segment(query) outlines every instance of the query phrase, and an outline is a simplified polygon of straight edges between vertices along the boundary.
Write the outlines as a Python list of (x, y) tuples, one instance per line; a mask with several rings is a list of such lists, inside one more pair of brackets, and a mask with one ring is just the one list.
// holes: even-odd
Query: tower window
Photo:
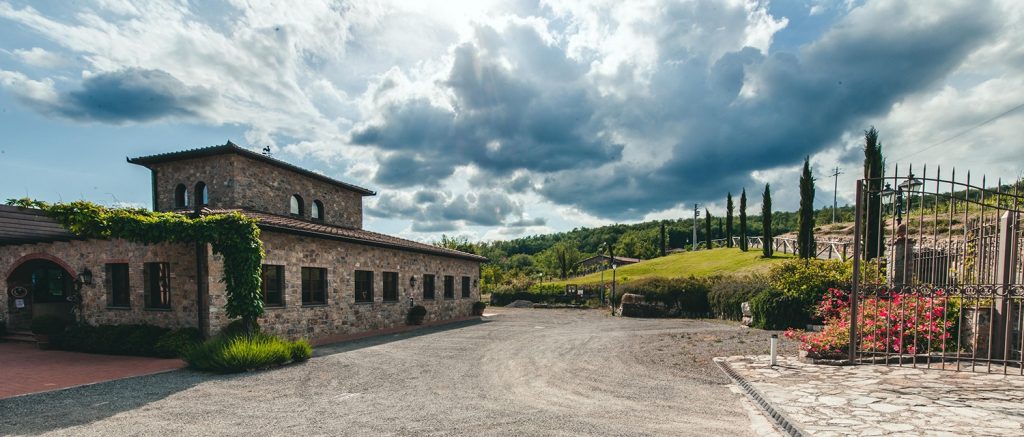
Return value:
[(184, 184), (178, 184), (175, 190), (174, 205), (175, 208), (185, 208), (189, 206), (189, 196), (187, 188)]
[(203, 182), (198, 182), (195, 187), (195, 193), (194, 197), (196, 202), (196, 206), (198, 207), (207, 206), (209, 198), (207, 185)]
[(314, 200), (311, 206), (311, 218), (315, 220), (324, 220), (324, 210), (322, 202), (318, 200)]
[(300, 216), (304, 215), (304, 204), (303, 199), (298, 195), (296, 194), (291, 197), (290, 204), (290, 214)]

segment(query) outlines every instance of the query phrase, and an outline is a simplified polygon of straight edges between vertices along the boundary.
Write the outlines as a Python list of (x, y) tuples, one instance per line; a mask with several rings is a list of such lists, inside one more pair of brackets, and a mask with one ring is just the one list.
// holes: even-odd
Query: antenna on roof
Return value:
[(271, 155), (271, 147), (268, 145), (262, 149), (262, 155), (270, 157)]

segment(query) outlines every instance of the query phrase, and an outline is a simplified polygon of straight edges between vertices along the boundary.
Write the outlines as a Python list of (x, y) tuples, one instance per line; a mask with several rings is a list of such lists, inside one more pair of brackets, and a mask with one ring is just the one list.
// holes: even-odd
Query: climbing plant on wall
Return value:
[(39, 209), (74, 234), (85, 238), (108, 239), (120, 239), (147, 244), (152, 244), (165, 242), (210, 244), (214, 252), (222, 256), (224, 267), (222, 281), (226, 284), (227, 301), (225, 310), (229, 318), (242, 318), (249, 325), (264, 312), (261, 287), (261, 266), (264, 253), (257, 221), (235, 212), (194, 217), (176, 213), (154, 212), (137, 208), (110, 208), (85, 201), (50, 204), (45, 202), (24, 198), (7, 200), (8, 205)]

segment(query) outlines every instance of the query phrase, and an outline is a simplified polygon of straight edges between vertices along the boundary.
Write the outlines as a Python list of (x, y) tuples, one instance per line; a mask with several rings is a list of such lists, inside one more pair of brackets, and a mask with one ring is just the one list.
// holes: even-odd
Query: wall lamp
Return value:
[(83, 285), (93, 285), (93, 275), (90, 269), (84, 268), (76, 277), (75, 281)]
[(409, 281), (410, 287), (415, 287), (416, 283), (416, 276), (410, 276), (410, 280)]

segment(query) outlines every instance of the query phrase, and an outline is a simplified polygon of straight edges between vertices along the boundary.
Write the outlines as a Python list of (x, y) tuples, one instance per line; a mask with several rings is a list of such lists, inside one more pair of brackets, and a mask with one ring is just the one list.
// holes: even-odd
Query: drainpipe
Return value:
[(208, 256), (207, 245), (203, 243), (196, 243), (196, 278), (197, 292), (196, 296), (197, 318), (197, 328), (204, 339), (209, 337), (207, 324), (204, 318), (204, 313), (208, 313), (208, 306), (206, 302), (206, 297), (208, 293)]

